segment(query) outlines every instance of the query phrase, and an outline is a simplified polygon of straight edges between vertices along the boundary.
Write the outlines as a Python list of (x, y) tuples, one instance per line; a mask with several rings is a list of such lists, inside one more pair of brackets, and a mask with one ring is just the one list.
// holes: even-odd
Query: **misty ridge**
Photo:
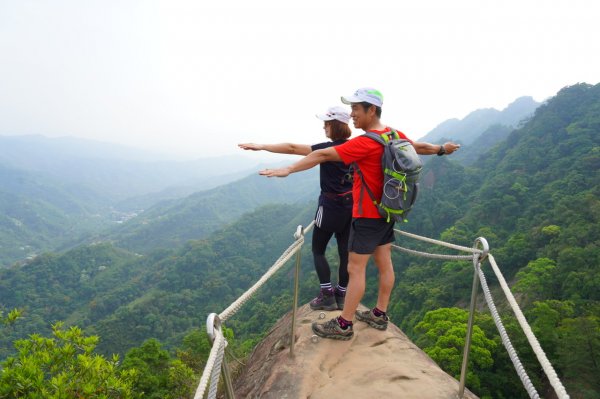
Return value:
[[(266, 153), (249, 157), (240, 150), (239, 154), (182, 161), (171, 160), (160, 154), (119, 145), (72, 137), (50, 138), (40, 135), (24, 136), (0, 136), (0, 199), (3, 243), (0, 247), (0, 264), (6, 266), (17, 260), (29, 259), (46, 250), (63, 250), (77, 244), (111, 237), (129, 248), (165, 247), (192, 239), (200, 238), (258, 206), (268, 203), (296, 203), (316, 198), (318, 191), (318, 168), (283, 179), (266, 179), (258, 176), (257, 171), (265, 167), (281, 166), (297, 159), (276, 157)], [(450, 139), (462, 143), (463, 147), (452, 159), (468, 164), (509, 134), (518, 123), (531, 115), (539, 104), (530, 97), (520, 97), (503, 110), (483, 109), (474, 111), (461, 120), (453, 119), (441, 123), (421, 140), (437, 143)], [(173, 228), (165, 228), (165, 224), (178, 227), (176, 233)]]
[(73, 245), (93, 239), (102, 231), (109, 231), (142, 214), (153, 206), (184, 198), (194, 193), (206, 191), (256, 174), (260, 168), (277, 166), (281, 163), (265, 163), (242, 154), (183, 161), (167, 160), (156, 154), (123, 146), (75, 138), (51, 138), (37, 136), (0, 136), (0, 250), (0, 265), (6, 266), (15, 261), (30, 259), (44, 251), (65, 249)]

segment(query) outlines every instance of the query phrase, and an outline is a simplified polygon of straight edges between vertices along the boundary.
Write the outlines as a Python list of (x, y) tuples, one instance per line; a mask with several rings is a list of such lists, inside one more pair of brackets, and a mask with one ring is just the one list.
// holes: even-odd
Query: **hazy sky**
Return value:
[(600, 83), (600, 2), (591, 0), (543, 1), (440, 0), (436, 1), (273, 0), (191, 1), (0, 0), (0, 135), (42, 134), (48, 136), (74, 136), (201, 156), (236, 153), (239, 141), (316, 143), (324, 140), (322, 124), (314, 115), (332, 105), (341, 105), (339, 97), (367, 85), (378, 89), (384, 94), (383, 121), (418, 139), (447, 118), (462, 118), (475, 109), (489, 107), (502, 109), (519, 96), (530, 95), (540, 102), (563, 87), (580, 82)]

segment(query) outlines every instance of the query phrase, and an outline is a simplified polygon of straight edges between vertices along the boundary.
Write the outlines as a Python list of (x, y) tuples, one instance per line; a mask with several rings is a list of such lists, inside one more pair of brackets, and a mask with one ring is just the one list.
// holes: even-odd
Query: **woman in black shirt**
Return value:
[[(348, 239), (352, 214), (352, 187), (351, 174), (348, 166), (341, 162), (325, 162), (320, 165), (320, 185), (321, 191), (315, 216), (315, 225), (312, 238), (312, 249), (316, 271), (320, 282), (320, 294), (310, 302), (310, 307), (314, 310), (328, 310), (343, 309), (348, 277), (347, 265), (348, 261)], [(290, 143), (270, 144), (260, 144), (248, 143), (239, 145), (241, 149), (258, 151), (263, 150), (275, 153), (306, 155), (313, 151), (345, 143), (352, 133), (348, 125), (350, 114), (342, 107), (336, 106), (328, 109), (327, 113), (316, 116), (324, 122), (325, 135), (330, 141), (312, 145), (294, 144)], [(338, 248), (339, 262), (338, 283), (336, 287), (332, 286), (330, 268), (325, 256), (325, 251), (330, 239), (335, 234)]]

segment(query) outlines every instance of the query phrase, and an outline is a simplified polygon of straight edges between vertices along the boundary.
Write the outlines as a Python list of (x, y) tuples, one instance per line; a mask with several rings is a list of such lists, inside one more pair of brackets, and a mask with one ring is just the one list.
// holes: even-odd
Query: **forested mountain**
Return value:
[[(238, 180), (259, 169), (258, 163), (242, 155), (201, 159), (185, 162), (161, 161), (149, 161), (150, 157), (156, 155), (120, 146), (81, 139), (67, 138), (52, 139), (39, 136), (0, 136), (0, 231), (0, 267), (46, 251), (62, 250), (85, 241), (110, 228), (161, 202), (184, 198), (195, 192), (203, 191)], [(228, 221), (233, 219), (225, 217), (206, 224), (211, 227), (218, 221)], [(232, 205), (234, 217), (242, 214)], [(199, 238), (191, 234), (188, 238)], [(248, 203), (253, 199), (241, 201)]]
[[(35, 332), (49, 332), (50, 323), (62, 320), (82, 326), (102, 337), (99, 347), (106, 353), (123, 353), (146, 339), (154, 337), (171, 344), (178, 341), (193, 327), (199, 327), (209, 312), (219, 312), (254, 283), (294, 240), (293, 235), (297, 226), (310, 220), (314, 211), (314, 203), (299, 205), (277, 205), (267, 206), (245, 216), (205, 240), (191, 241), (181, 248), (154, 252), (147, 256), (136, 255), (116, 248), (107, 243), (80, 247), (59, 255), (43, 255), (23, 266), (0, 271), (0, 303), (7, 308), (22, 307), (25, 317), (3, 336), (0, 346), (6, 355), (11, 340)], [(285, 313), (291, 307), (289, 277), (284, 271), (253, 302), (254, 306), (275, 307), (277, 311), (251, 312), (237, 319), (245, 322), (246, 333), (264, 334), (265, 323)], [(317, 287), (316, 277), (312, 276), (311, 258), (305, 248), (304, 269), (307, 276), (306, 281)], [(315, 290), (305, 289), (302, 300), (306, 301)]]
[[(253, 161), (240, 155), (183, 162), (156, 161), (158, 155), (117, 145), (67, 137), (50, 139), (42, 136), (0, 136), (0, 206), (5, 212), (0, 216), (3, 229), (0, 233), (0, 265), (6, 265), (46, 251), (61, 250), (92, 240), (110, 239), (125, 247), (142, 251), (159, 247), (167, 247), (200, 237), (258, 205), (268, 202), (294, 202), (295, 198), (302, 200), (312, 197), (318, 188), (308, 183), (304, 186), (286, 182), (266, 185), (264, 179), (244, 180), (237, 190), (230, 186), (207, 193), (200, 193), (256, 173), (259, 168)], [(479, 139), (483, 144), (463, 147), (454, 158), (467, 164), (477, 159), (482, 152), (502, 137), (491, 130), (505, 134), (506, 126), (495, 125)], [(521, 98), (501, 112), (495, 110), (480, 122), (485, 125), (497, 120), (508, 121), (517, 119), (533, 104), (531, 98)], [(109, 233), (100, 233), (108, 228)]]
[[(486, 237), (505, 277), (514, 284), (514, 290), (521, 294), (521, 303), (537, 336), (573, 397), (591, 398), (600, 396), (600, 330), (600, 158), (600, 85), (579, 84), (564, 89), (537, 110), (534, 116), (470, 168), (465, 168), (446, 159), (435, 160), (424, 173), (422, 184), (426, 187), (406, 229), (430, 236), (469, 246), (478, 235)], [(400, 270), (399, 283), (393, 294), (392, 317), (419, 343), (430, 331), (415, 328), (428, 311), (459, 305), (464, 308), (469, 299), (472, 265), (455, 262), (437, 263), (402, 255), (396, 262)], [(490, 381), (481, 381), (481, 390), (491, 393), (502, 388), (489, 383), (495, 379), (503, 387), (504, 397), (517, 397), (523, 388), (514, 388), (515, 383), (496, 378), (504, 374), (501, 361), (480, 370)], [(513, 331), (511, 337), (524, 358), (527, 369), (542, 386), (545, 381), (522, 336)], [(505, 313), (509, 331), (514, 329), (514, 319)], [(498, 346), (497, 359), (504, 357), (502, 346)]]
[(435, 128), (419, 140), (429, 142), (438, 142), (444, 139), (453, 140), (468, 145), (472, 143), (484, 133), (489, 128), (494, 125), (501, 125), (509, 127), (516, 127), (524, 119), (532, 115), (535, 110), (540, 104), (534, 101), (532, 97), (520, 97), (501, 111), (492, 108), (480, 109), (469, 113), (466, 117), (461, 120), (457, 119), (450, 119), (441, 123)]
[(243, 214), (265, 204), (286, 203), (304, 203), (310, 199), (315, 199), (319, 191), (317, 168), (306, 173), (293, 175), (286, 179), (267, 179), (258, 175), (257, 171), (242, 179), (205, 191), (199, 192), (182, 199), (163, 202), (153, 207), (98, 239), (112, 241), (118, 246), (141, 252), (146, 252), (159, 248), (170, 248), (182, 245), (189, 240), (202, 238), (224, 225), (234, 221)]
[[(466, 166), (449, 157), (431, 157), (421, 176), (421, 195), (407, 223), (396, 227), (470, 247), (477, 236), (486, 237), (502, 271), (512, 287), (537, 337), (572, 398), (600, 398), (600, 227), (600, 85), (580, 84), (566, 88), (538, 108), (530, 119), (497, 142), (492, 149)], [(82, 246), (61, 254), (40, 256), (24, 265), (0, 271), (0, 302), (7, 308), (22, 307), (26, 317), (5, 331), (1, 347), (6, 355), (11, 340), (34, 331), (47, 332), (51, 322), (62, 319), (100, 335), (102, 353), (123, 352), (154, 336), (172, 347), (193, 327), (201, 326), (209, 312), (220, 312), (257, 280), (291, 242), (296, 225), (309, 223), (314, 213), (317, 176), (306, 172), (283, 179), (268, 179), (255, 175), (225, 186), (155, 207), (122, 226), (122, 230), (103, 237), (105, 243)], [(473, 269), (471, 262), (429, 260), (394, 251), (394, 264), (397, 276), (389, 311), (392, 321), (398, 325), (448, 372), (454, 375), (460, 362)], [(481, 306), (476, 321), (478, 336), (467, 385), (482, 398), (527, 398), (485, 307)], [(228, 323), (242, 347), (250, 349), (273, 322), (291, 308), (292, 266), (278, 274)], [(542, 396), (553, 397), (548, 384), (506, 304), (493, 293), (512, 342)], [(310, 244), (303, 249), (301, 304), (313, 297), (318, 285), (310, 254)], [(372, 305), (376, 296), (377, 276), (370, 266), (364, 304)], [(426, 250), (433, 248), (397, 236), (399, 244)], [(271, 205), (243, 214), (267, 200), (285, 201), (290, 205)], [(487, 263), (483, 265), (493, 291), (497, 291)], [(335, 250), (327, 253), (335, 266)], [(126, 247), (144, 255), (134, 254), (118, 247)], [(152, 252), (166, 244), (174, 247)], [(205, 238), (180, 244), (190, 238)]]
[(452, 160), (460, 163), (464, 165), (469, 166), (476, 162), (480, 157), (484, 157), (493, 146), (505, 140), (514, 129), (513, 127), (499, 124), (494, 124), (489, 127), (469, 145), (462, 145), (459, 151), (453, 154)]
[(13, 169), (0, 165), (0, 266), (8, 265), (16, 260), (36, 255), (43, 251), (53, 250), (74, 239), (89, 235), (107, 227), (114, 213), (106, 204), (106, 199), (96, 193), (81, 187), (75, 187), (36, 173)]

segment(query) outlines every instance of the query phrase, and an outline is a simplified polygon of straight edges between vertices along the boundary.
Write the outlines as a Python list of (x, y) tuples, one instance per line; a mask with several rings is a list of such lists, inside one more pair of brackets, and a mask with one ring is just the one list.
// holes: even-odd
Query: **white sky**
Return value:
[(320, 1), (252, 0), (186, 1), (0, 0), (0, 135), (42, 134), (48, 136), (74, 136), (199, 156), (237, 153), (239, 141), (316, 143), (324, 140), (322, 124), (314, 115), (332, 105), (342, 105), (338, 98), (368, 85), (384, 93), (383, 121), (418, 139), (447, 118), (462, 118), (475, 109), (489, 107), (502, 109), (519, 96), (530, 95), (540, 102), (563, 87), (580, 82), (595, 84), (600, 81), (600, 2), (592, 0), (538, 1), (439, 0), (429, 1), (324, 0)]

